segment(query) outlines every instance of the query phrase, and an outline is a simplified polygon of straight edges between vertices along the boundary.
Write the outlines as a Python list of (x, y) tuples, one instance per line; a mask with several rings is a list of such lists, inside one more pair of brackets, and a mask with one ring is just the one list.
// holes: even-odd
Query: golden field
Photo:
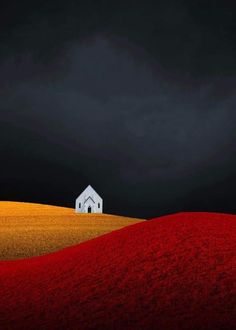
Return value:
[(0, 260), (6, 260), (23, 258), (41, 255), (53, 252), (69, 246), (75, 245), (79, 243), (121, 228), (145, 220), (107, 214), (76, 214), (73, 209), (61, 207), (31, 203), (13, 202), (0, 202)]

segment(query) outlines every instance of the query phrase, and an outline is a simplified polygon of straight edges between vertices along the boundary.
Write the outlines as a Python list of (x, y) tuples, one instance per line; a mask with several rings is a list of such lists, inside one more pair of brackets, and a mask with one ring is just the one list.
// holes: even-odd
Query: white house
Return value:
[(78, 213), (102, 213), (103, 211), (103, 201), (102, 199), (93, 188), (89, 185), (78, 197), (76, 200), (75, 211)]

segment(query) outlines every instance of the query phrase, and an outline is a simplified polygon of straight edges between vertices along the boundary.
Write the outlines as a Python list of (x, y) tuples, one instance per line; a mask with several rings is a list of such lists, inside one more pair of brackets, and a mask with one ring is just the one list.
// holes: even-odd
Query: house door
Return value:
[(91, 213), (91, 206), (89, 206), (88, 209), (88, 213)]

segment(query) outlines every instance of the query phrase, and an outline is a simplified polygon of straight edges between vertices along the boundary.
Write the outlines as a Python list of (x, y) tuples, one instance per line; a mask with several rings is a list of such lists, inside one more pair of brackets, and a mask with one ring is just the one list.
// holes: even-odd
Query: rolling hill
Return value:
[(66, 247), (71, 246), (115, 230), (141, 221), (141, 219), (137, 219), (125, 217), (106, 214), (76, 214), (73, 209), (47, 205), (29, 203), (15, 202), (0, 202), (0, 260), (6, 260), (30, 257), (45, 254), (59, 250)]
[(93, 329), (173, 329), (177, 330), (236, 329), (236, 216), (210, 213), (180, 213), (139, 223), (49, 255), (22, 260), (0, 262), (0, 323), (2, 329), (78, 329), (82, 330)]

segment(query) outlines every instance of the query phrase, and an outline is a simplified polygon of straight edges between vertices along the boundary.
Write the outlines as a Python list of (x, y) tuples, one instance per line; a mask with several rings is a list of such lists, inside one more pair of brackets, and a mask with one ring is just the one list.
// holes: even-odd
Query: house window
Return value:
[(100, 208), (100, 203), (98, 203), (98, 208)]
[(79, 208), (81, 208), (81, 203), (79, 203)]

